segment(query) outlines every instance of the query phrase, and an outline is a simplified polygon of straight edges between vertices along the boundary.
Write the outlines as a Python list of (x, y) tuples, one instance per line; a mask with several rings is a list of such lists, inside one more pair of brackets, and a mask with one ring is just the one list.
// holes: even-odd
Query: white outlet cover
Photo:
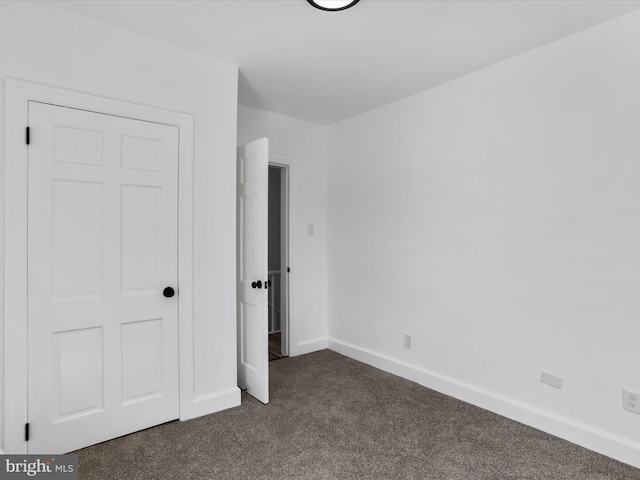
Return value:
[(631, 412), (640, 414), (640, 392), (636, 390), (631, 390), (627, 388), (623, 388), (623, 409)]
[(540, 378), (540, 382), (551, 386), (560, 390), (562, 390), (563, 386), (564, 378), (546, 371), (542, 370)]

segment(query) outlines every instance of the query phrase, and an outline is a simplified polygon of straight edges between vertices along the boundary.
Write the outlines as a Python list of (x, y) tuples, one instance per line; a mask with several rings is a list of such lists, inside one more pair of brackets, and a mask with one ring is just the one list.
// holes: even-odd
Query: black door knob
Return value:
[(174, 296), (175, 294), (175, 290), (171, 287), (166, 287), (163, 291), (164, 298), (165, 297), (170, 298)]
[(262, 288), (262, 281), (260, 280), (256, 281), (258, 282), (254, 281), (251, 285), (253, 289), (258, 288), (258, 289)]

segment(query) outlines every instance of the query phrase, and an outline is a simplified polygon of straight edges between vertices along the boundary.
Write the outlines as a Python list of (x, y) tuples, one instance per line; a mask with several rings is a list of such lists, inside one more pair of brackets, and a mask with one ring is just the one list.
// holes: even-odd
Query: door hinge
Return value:
[(25, 441), (27, 441), (28, 442), (30, 438), (30, 425), (31, 424), (27, 423), (25, 425)]
[(30, 127), (27, 126), (26, 129), (26, 136), (25, 141), (26, 139), (26, 144), (29, 145), (30, 143)]
[(287, 273), (290, 273), (290, 267), (287, 267)]

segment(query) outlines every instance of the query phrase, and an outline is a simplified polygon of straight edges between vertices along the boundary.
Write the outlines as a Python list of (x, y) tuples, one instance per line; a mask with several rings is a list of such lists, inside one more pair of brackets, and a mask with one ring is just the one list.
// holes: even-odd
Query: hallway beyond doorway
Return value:
[(269, 361), (275, 360), (288, 357), (282, 353), (281, 346), (281, 332), (276, 332), (278, 333), (273, 333), (269, 334), (269, 342), (268, 347), (269, 357)]

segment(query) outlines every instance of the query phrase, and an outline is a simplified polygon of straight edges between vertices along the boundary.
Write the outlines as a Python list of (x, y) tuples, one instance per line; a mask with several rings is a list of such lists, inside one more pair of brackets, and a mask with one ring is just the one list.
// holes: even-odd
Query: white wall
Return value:
[[(238, 145), (264, 137), (269, 139), (270, 153), (292, 163), (290, 184), (291, 210), (290, 280), (291, 290), (291, 328), (290, 355), (298, 355), (325, 348), (327, 344), (327, 279), (326, 178), (327, 127), (248, 107), (238, 106)], [(315, 235), (307, 236), (307, 224), (314, 224)]]
[[(0, 84), (4, 92), (4, 81), (8, 77), (190, 114), (195, 118), (194, 149), (194, 312), (194, 384), (192, 413), (200, 414), (238, 404), (240, 399), (236, 379), (236, 354), (235, 207), (235, 183), (235, 150), (237, 95), (237, 67), (221, 63), (71, 14), (65, 13), (39, 2), (0, 2)], [(4, 128), (0, 128), (0, 169), (4, 170)], [(0, 114), (4, 119), (4, 93), (0, 97)]]
[[(622, 411), (622, 386), (640, 389), (639, 349), (640, 327), (640, 13), (634, 13), (414, 96), (329, 127), (328, 207), (329, 329), (330, 347), (640, 467), (640, 415)], [(539, 382), (541, 368), (565, 377), (564, 389), (560, 391)], [(413, 349), (403, 349), (403, 333), (412, 334)]]

